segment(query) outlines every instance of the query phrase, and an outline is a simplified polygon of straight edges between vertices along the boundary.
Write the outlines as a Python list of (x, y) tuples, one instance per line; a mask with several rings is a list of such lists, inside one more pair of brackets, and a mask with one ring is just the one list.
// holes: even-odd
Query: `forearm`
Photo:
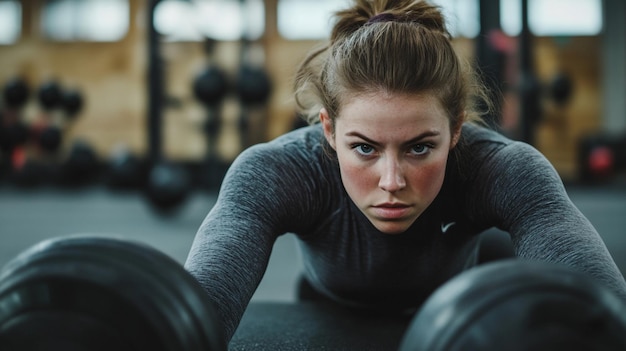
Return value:
[(497, 222), (500, 227), (510, 233), (517, 255), (524, 258), (564, 264), (594, 277), (612, 289), (626, 301), (626, 283), (599, 234), (588, 220), (576, 207), (569, 198), (558, 174), (545, 157), (529, 146), (517, 142), (499, 150), (480, 176), (485, 180), (477, 196), (485, 195), (487, 206), (480, 215)]
[(224, 329), (226, 341), (229, 341), (236, 329), (240, 320), (266, 269), (273, 244), (271, 238), (262, 236), (259, 232), (255, 232), (245, 225), (245, 220), (232, 218), (232, 214), (220, 213), (223, 211), (212, 211), (198, 231), (184, 267), (196, 278), (206, 291), (209, 297), (215, 304)]
[(614, 261), (601, 237), (592, 225), (571, 203), (563, 212), (551, 211), (550, 216), (537, 215), (535, 219), (527, 223), (521, 222), (514, 231), (513, 239), (517, 255), (524, 258), (560, 263), (571, 267), (578, 271), (586, 273), (605, 285), (617, 294), (626, 302), (626, 281)]

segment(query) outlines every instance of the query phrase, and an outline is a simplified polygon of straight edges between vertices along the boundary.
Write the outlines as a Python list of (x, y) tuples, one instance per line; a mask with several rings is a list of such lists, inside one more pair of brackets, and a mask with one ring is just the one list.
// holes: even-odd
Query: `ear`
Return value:
[(334, 131), (334, 126), (332, 121), (326, 109), (322, 108), (320, 111), (319, 116), (323, 129), (325, 138), (332, 148), (336, 150), (335, 144)]
[(452, 131), (451, 132), (451, 137), (452, 135), (450, 149), (453, 149), (457, 144), (460, 138), (463, 124), (465, 119), (464, 115), (459, 121), (456, 126), (454, 126)]

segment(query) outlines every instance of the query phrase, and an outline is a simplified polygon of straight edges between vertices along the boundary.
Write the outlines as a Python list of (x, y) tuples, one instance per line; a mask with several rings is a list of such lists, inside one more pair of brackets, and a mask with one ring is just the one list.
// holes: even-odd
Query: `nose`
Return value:
[(382, 190), (393, 193), (401, 190), (406, 187), (406, 183), (405, 178), (403, 174), (402, 168), (397, 159), (389, 158), (384, 160), (383, 164), (383, 168), (379, 182), (379, 186)]

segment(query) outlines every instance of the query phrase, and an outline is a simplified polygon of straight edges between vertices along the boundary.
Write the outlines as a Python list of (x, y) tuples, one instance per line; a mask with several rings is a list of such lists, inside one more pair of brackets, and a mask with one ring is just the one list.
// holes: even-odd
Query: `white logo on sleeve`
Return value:
[(456, 222), (452, 222), (448, 223), (447, 224), (442, 222), (441, 225), (441, 232), (445, 234), (450, 228), (451, 227), (456, 224)]

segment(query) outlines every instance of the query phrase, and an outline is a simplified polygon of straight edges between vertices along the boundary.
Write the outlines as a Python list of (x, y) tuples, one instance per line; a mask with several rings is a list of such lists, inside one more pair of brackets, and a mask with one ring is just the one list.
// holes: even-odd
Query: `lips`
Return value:
[(395, 219), (399, 219), (407, 216), (410, 212), (411, 208), (409, 205), (398, 203), (383, 203), (385, 204), (380, 204), (372, 207), (374, 214), (378, 217), (382, 219), (388, 219), (392, 220)]

